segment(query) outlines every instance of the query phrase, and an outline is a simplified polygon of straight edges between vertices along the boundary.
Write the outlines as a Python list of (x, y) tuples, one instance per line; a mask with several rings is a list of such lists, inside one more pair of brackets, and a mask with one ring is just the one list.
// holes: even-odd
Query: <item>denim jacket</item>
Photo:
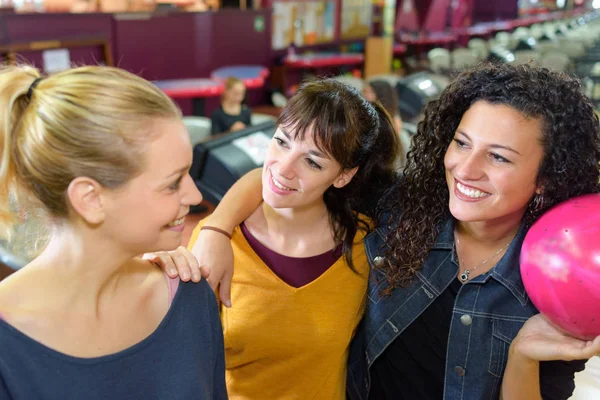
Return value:
[[(519, 256), (526, 229), (522, 227), (498, 264), (488, 272), (474, 278), (460, 288), (455, 301), (450, 328), (445, 370), (444, 400), (459, 400), (498, 399), (503, 375), (507, 363), (509, 346), (525, 322), (538, 312), (527, 296), (520, 275)], [(383, 261), (383, 245), (387, 228), (380, 227), (366, 237), (365, 244), (371, 268), (366, 313), (351, 345), (348, 367), (347, 392), (351, 400), (367, 400), (370, 384), (369, 369), (386, 348), (451, 284), (458, 274), (458, 264), (454, 244), (454, 222), (450, 218), (444, 225), (424, 263), (409, 287), (394, 289), (390, 296), (384, 297), (379, 293), (387, 284), (384, 274), (373, 267)], [(584, 361), (570, 362), (557, 361), (540, 364), (540, 382), (544, 399), (566, 399), (572, 395), (574, 373), (583, 369)]]

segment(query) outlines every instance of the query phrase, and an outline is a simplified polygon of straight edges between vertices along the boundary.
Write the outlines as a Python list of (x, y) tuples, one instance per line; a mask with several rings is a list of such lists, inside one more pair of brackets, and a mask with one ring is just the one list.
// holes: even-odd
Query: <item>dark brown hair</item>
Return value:
[(358, 229), (368, 230), (368, 225), (353, 210), (362, 209), (364, 199), (368, 199), (371, 185), (383, 184), (390, 181), (395, 172), (394, 165), (399, 149), (399, 141), (387, 112), (379, 105), (368, 102), (357, 90), (350, 86), (332, 79), (325, 79), (306, 83), (301, 86), (296, 94), (285, 106), (278, 120), (278, 124), (289, 128), (295, 139), (303, 140), (308, 130), (312, 132), (316, 146), (334, 159), (345, 169), (359, 168), (350, 183), (341, 188), (330, 187), (324, 194), (324, 200), (327, 207), (336, 242), (343, 244), (343, 251), (349, 266), (353, 267), (351, 256), (353, 241)]
[(388, 82), (384, 80), (372, 80), (367, 83), (372, 89), (377, 99), (386, 110), (391, 117), (393, 117), (399, 114), (398, 105), (398, 96), (396, 91), (394, 87)]

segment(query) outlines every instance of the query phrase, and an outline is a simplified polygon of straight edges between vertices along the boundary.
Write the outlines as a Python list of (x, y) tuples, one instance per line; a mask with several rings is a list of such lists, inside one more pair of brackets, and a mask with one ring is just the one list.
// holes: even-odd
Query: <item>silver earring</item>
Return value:
[(533, 209), (534, 211), (538, 211), (542, 209), (544, 203), (543, 194), (538, 194), (534, 197), (533, 204)]

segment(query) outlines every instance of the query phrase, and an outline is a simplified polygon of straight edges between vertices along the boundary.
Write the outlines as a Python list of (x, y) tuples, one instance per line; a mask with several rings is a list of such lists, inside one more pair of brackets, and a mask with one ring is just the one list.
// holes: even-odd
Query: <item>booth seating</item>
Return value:
[(189, 133), (192, 146), (202, 142), (211, 136), (211, 122), (210, 118), (206, 117), (183, 117), (183, 121)]
[(213, 204), (218, 204), (228, 189), (242, 176), (251, 170), (262, 166), (267, 147), (275, 131), (275, 124), (272, 120), (235, 132), (208, 138), (194, 147), (192, 166), (190, 170), (190, 174), (201, 192), (205, 200)]
[(451, 54), (452, 60), (452, 68), (455, 70), (459, 70), (474, 66), (479, 62), (478, 54), (473, 50), (469, 48), (458, 48), (453, 50)]
[(468, 48), (474, 51), (476, 54), (479, 60), (485, 60), (487, 57), (489, 52), (489, 48), (488, 44), (484, 39), (478, 38), (474, 38), (469, 40), (468, 44)]
[(443, 74), (448, 72), (451, 68), (452, 62), (450, 51), (444, 48), (434, 48), (428, 52), (427, 56), (429, 63), (429, 68), (435, 73), (439, 73)]

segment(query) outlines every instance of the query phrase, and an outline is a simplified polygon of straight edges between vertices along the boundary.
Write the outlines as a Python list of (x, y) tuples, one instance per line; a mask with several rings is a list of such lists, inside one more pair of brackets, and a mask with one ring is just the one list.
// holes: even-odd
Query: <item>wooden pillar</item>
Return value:
[(393, 53), (393, 37), (387, 36), (380, 37), (369, 37), (366, 39), (365, 48), (364, 75), (366, 79), (370, 78), (372, 76), (391, 73)]

